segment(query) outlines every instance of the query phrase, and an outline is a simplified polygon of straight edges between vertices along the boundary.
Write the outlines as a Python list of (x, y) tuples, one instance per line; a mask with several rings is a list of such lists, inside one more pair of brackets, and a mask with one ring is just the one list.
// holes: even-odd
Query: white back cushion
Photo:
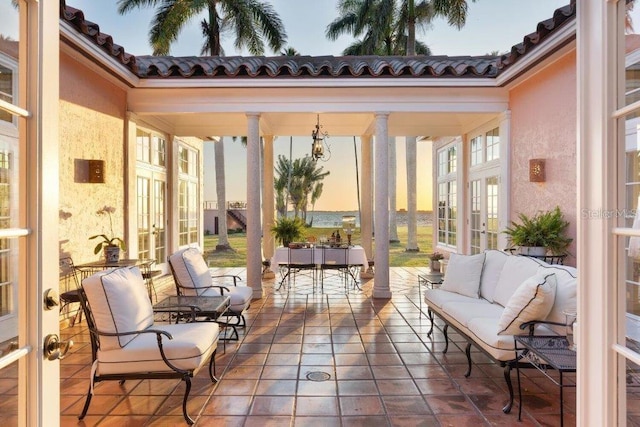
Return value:
[(493, 250), (487, 250), (485, 253), (485, 258), (484, 265), (481, 277), (480, 292), (480, 296), (492, 303), (497, 284), (500, 277), (500, 274), (509, 255), (503, 251)]
[[(577, 307), (577, 271), (574, 267), (557, 265), (546, 265), (540, 268), (549, 273), (554, 273), (557, 281), (555, 300), (550, 312), (545, 320), (547, 320), (564, 324), (566, 321), (563, 311), (575, 311)], [(552, 326), (552, 329), (559, 334), (565, 334), (565, 327)]]
[[(212, 283), (211, 273), (200, 251), (196, 248), (186, 248), (176, 252), (169, 257), (172, 266), (177, 280), (180, 286), (187, 288), (202, 287), (210, 286)], [(188, 289), (184, 289), (185, 295), (194, 295), (204, 292), (204, 289), (197, 291), (194, 290), (190, 293)]]
[[(144, 280), (138, 267), (131, 268), (120, 268), (101, 271), (83, 280), (82, 285), (91, 309), (98, 331), (112, 333), (129, 332), (143, 330), (153, 325), (153, 311)], [(100, 337), (100, 346), (102, 350), (107, 350), (121, 348), (137, 336), (130, 335), (121, 337)]]
[(440, 289), (479, 299), (480, 278), (481, 278), (483, 266), (485, 258), (485, 253), (474, 255), (466, 255), (452, 254), (449, 261), (443, 283)]
[(534, 275), (540, 265), (535, 259), (524, 256), (510, 255), (507, 259), (503, 267), (498, 280), (493, 297), (493, 301), (505, 307), (508, 303), (510, 298), (515, 292), (519, 285), (523, 283), (528, 278)]
[(555, 300), (556, 286), (556, 279), (555, 274), (545, 271), (540, 266), (540, 270), (533, 276), (525, 280), (516, 290), (505, 307), (498, 323), (498, 335), (514, 335), (525, 334), (529, 331), (524, 331), (520, 329), (520, 325), (527, 322), (535, 320), (544, 320), (549, 313)]

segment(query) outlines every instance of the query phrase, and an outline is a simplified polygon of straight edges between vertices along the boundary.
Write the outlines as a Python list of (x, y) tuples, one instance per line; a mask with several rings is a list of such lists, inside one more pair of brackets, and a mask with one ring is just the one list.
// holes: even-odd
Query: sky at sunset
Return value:
[[(536, 31), (537, 23), (551, 17), (554, 10), (569, 3), (569, 0), (480, 0), (473, 2), (469, 0), (468, 18), (465, 27), (459, 31), (448, 26), (444, 20), (438, 19), (429, 27), (419, 31), (417, 38), (427, 44), (435, 55), (482, 55), (497, 51), (503, 53), (522, 40), (525, 35)], [(289, 45), (304, 55), (340, 55), (343, 49), (354, 40), (350, 37), (344, 36), (332, 43), (323, 36), (326, 26), (338, 16), (336, 10), (337, 0), (274, 0), (270, 2), (283, 20), (288, 36)], [(117, 14), (117, 0), (67, 0), (67, 5), (83, 10), (86, 19), (99, 24), (101, 32), (108, 34), (129, 53), (136, 55), (152, 54), (148, 42), (148, 28), (154, 14), (154, 8), (136, 10), (124, 16)], [(335, 136), (328, 138), (332, 153), (331, 160), (320, 165), (332, 173), (325, 179), (324, 194), (316, 206), (316, 210), (357, 210), (357, 196), (353, 136)], [(225, 147), (228, 201), (246, 200), (246, 148), (228, 138)], [(418, 210), (431, 210), (432, 170), (430, 142), (418, 142)], [(198, 55), (202, 44), (200, 25), (203, 16), (193, 20), (191, 25), (181, 33), (170, 54), (176, 56)], [(397, 140), (397, 209), (406, 208), (406, 180), (404, 150), (404, 139)], [(205, 201), (216, 200), (213, 148), (211, 143), (205, 145)], [(293, 158), (300, 157), (310, 152), (311, 132), (315, 123), (309, 123), (309, 135), (294, 137)], [(289, 155), (289, 136), (279, 136), (274, 143), (275, 154)], [(222, 41), (227, 56), (241, 55), (247, 52), (236, 52), (230, 35)], [(267, 56), (280, 53), (266, 52)]]

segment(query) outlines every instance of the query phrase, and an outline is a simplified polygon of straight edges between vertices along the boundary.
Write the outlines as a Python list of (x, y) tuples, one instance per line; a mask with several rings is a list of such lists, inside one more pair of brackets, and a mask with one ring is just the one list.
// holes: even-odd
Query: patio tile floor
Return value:
[[(477, 350), (472, 353), (474, 364), (471, 376), (466, 378), (465, 340), (450, 332), (452, 341), (447, 354), (442, 354), (444, 340), (439, 321), (433, 337), (426, 336), (431, 322), (419, 311), (417, 275), (427, 270), (418, 268), (391, 268), (392, 300), (371, 299), (372, 281), (362, 283), (362, 291), (352, 289), (347, 295), (338, 279), (324, 279), (324, 294), (314, 293), (308, 278), (299, 277), (295, 286), (274, 291), (274, 279), (263, 281), (268, 297), (253, 302), (247, 316), (248, 327), (240, 332), (240, 341), (226, 343), (226, 351), (219, 345), (216, 359), (218, 384), (211, 383), (205, 368), (194, 379), (188, 407), (198, 426), (492, 426), (547, 426), (560, 425), (559, 390), (534, 370), (522, 370), (524, 408), (521, 424), (517, 420), (517, 399), (511, 414), (503, 414), (502, 407), (509, 399), (502, 369)], [(61, 331), (63, 336), (75, 340), (71, 354), (61, 362), (61, 426), (151, 425), (156, 426), (185, 425), (180, 408), (184, 386), (180, 381), (129, 381), (121, 386), (116, 382), (99, 383), (86, 418), (82, 421), (76, 420), (85, 399), (90, 371), (90, 347), (85, 321)], [(565, 426), (575, 425), (575, 391), (569, 388), (565, 393)], [(158, 298), (175, 292), (170, 278), (161, 278)], [(219, 272), (244, 275), (242, 268)]]

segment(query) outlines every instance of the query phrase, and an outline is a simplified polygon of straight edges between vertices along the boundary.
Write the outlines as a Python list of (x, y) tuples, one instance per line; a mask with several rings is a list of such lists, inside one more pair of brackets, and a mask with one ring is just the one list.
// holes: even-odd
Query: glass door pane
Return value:
[(486, 224), (486, 249), (498, 249), (499, 221), (499, 178), (496, 176), (486, 178), (485, 195), (486, 206), (484, 211)]
[(165, 192), (166, 184), (164, 180), (154, 179), (154, 191), (153, 198), (154, 202), (153, 206), (154, 210), (153, 214), (154, 220), (152, 225), (153, 229), (153, 236), (152, 243), (154, 248), (156, 263), (162, 263), (167, 259), (166, 246), (166, 226), (165, 205), (166, 201)]
[(482, 209), (481, 180), (474, 180), (470, 182), (470, 196), (471, 200), (470, 213), (470, 233), (471, 237), (470, 242), (470, 254), (476, 254), (481, 253), (483, 244), (482, 239), (482, 234), (483, 230), (482, 223)]

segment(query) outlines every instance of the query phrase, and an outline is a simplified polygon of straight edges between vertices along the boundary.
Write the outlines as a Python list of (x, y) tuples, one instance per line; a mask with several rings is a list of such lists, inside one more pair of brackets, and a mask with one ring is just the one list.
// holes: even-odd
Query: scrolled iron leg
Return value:
[(433, 312), (429, 309), (428, 308), (427, 314), (429, 319), (431, 323), (430, 328), (427, 334), (427, 337), (431, 337), (434, 327), (434, 316)]
[(87, 412), (92, 398), (92, 393), (91, 386), (90, 384), (89, 389), (87, 395), (87, 400), (86, 398), (85, 404), (81, 413), (78, 417), (79, 420), (82, 420), (85, 416)]
[(506, 363), (504, 369), (504, 375), (507, 385), (509, 392), (509, 402), (503, 407), (503, 411), (505, 414), (510, 412), (513, 405), (514, 399), (514, 392), (511, 380), (510, 374), (512, 367), (510, 363)]
[(186, 388), (183, 400), (183, 415), (185, 419), (185, 420), (189, 425), (193, 425), (194, 424), (194, 420), (190, 417), (187, 411), (187, 402), (188, 398), (191, 388), (191, 381), (189, 377), (185, 375), (184, 380)]
[(468, 365), (468, 370), (464, 375), (467, 379), (471, 374), (472, 365), (471, 354), (471, 343), (467, 343), (465, 351), (467, 359)]
[(445, 324), (444, 329), (443, 327), (443, 332), (445, 340), (445, 347), (443, 351), (443, 354), (446, 354), (448, 350), (449, 341), (448, 336), (448, 324)]

